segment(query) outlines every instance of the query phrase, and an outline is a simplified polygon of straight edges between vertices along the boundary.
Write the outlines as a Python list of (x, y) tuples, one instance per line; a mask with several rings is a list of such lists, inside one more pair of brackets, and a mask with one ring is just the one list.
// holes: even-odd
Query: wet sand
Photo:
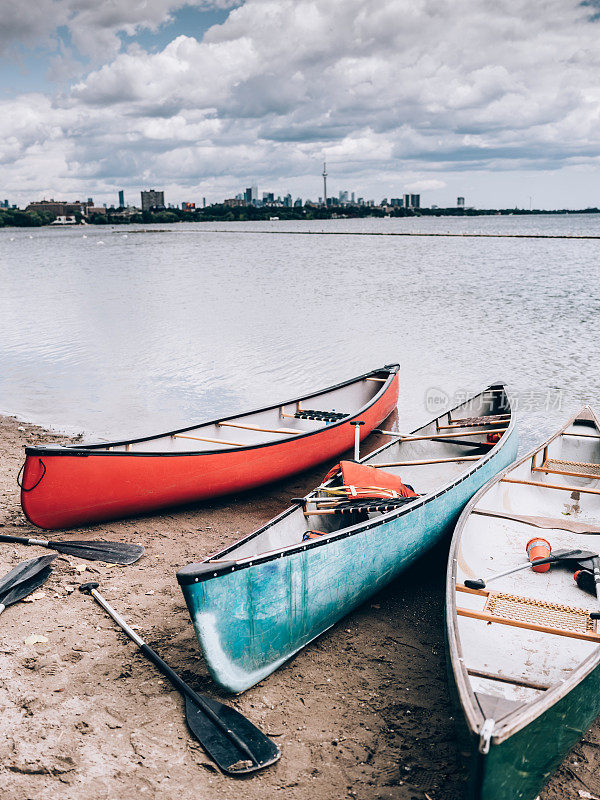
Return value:
[[(207, 674), (175, 576), (177, 568), (205, 556), (249, 532), (285, 508), (289, 498), (306, 493), (327, 470), (327, 466), (256, 493), (156, 515), (48, 535), (58, 539), (102, 539), (141, 543), (147, 554), (134, 566), (117, 567), (60, 556), (40, 599), (11, 606), (0, 618), (0, 794), (9, 800), (89, 800), (128, 800), (174, 798), (185, 800), (260, 800), (281, 795), (292, 800), (368, 799), (379, 800), (461, 800), (466, 779), (460, 765), (446, 681), (442, 614), (446, 545), (436, 550), (408, 573), (317, 640), (266, 680), (237, 698), (221, 696)], [(220, 774), (187, 731), (181, 698), (92, 600), (75, 590), (78, 584), (97, 579), (103, 594), (152, 647), (197, 690), (231, 703), (277, 742), (282, 750), (281, 762), (252, 777), (237, 780)], [(0, 532), (40, 536), (22, 515), (16, 481), (26, 443), (67, 440), (10, 417), (0, 417)], [(596, 723), (564, 762), (541, 795), (541, 800), (578, 800), (600, 796), (600, 725)], [(0, 550), (0, 574), (4, 574), (18, 562), (49, 551), (3, 543)], [(47, 643), (24, 644), (33, 633), (47, 638)]]

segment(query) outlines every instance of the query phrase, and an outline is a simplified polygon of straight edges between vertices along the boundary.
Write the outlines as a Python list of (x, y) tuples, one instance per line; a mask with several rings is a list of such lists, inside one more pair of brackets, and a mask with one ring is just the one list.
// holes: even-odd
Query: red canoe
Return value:
[(27, 446), (21, 485), (21, 500), (23, 511), (31, 523), (45, 529), (65, 528), (134, 515), (166, 507), (199, 501), (249, 489), (293, 475), (339, 455), (353, 447), (355, 427), (350, 423), (361, 419), (360, 438), (364, 438), (387, 418), (396, 406), (398, 397), (398, 364), (388, 366), (302, 398), (151, 437), (109, 443), (69, 446)]

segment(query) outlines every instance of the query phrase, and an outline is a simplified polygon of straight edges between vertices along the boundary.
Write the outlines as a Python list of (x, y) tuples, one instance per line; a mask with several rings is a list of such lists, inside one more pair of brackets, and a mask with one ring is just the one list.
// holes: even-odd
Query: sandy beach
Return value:
[[(461, 768), (446, 683), (442, 612), (445, 546), (320, 638), (273, 675), (239, 697), (221, 697), (207, 674), (175, 576), (176, 568), (203, 557), (260, 525), (285, 507), (289, 498), (305, 493), (327, 471), (325, 467), (253, 494), (156, 515), (53, 534), (58, 539), (103, 539), (144, 544), (147, 554), (134, 566), (117, 567), (60, 556), (40, 598), (10, 607), (2, 616), (0, 655), (0, 793), (9, 800), (175, 798), (182, 800), (256, 800), (283, 795), (292, 800), (343, 798), (378, 800), (459, 800), (464, 796), (465, 776)], [(105, 597), (195, 689), (231, 703), (277, 742), (282, 750), (281, 762), (250, 778), (233, 779), (220, 774), (186, 729), (181, 698), (92, 600), (75, 591), (78, 584), (97, 579)], [(12, 417), (0, 417), (0, 531), (20, 535), (40, 535), (22, 515), (16, 482), (25, 444), (67, 440)], [(564, 762), (541, 795), (542, 800), (588, 800), (600, 793), (600, 725), (596, 723)], [(5, 544), (0, 551), (0, 571), (2, 575), (20, 561), (49, 551)], [(25, 644), (33, 634), (46, 638), (48, 642)]]

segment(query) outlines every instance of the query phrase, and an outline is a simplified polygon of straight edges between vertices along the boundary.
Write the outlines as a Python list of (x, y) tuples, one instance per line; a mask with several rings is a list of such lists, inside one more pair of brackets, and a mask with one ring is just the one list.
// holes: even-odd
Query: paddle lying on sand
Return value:
[(117, 542), (95, 541), (54, 541), (1, 534), (0, 542), (6, 542), (40, 546), (55, 550), (59, 553), (89, 560), (100, 561), (122, 565), (134, 564), (144, 554), (144, 548), (139, 545)]
[(557, 550), (551, 555), (547, 557), (527, 562), (509, 570), (493, 575), (485, 580), (481, 578), (473, 579), (467, 579), (463, 582), (465, 586), (472, 589), (484, 589), (487, 583), (518, 571), (523, 570), (537, 566), (559, 562), (576, 561), (578, 562), (599, 557), (598, 554), (593, 552), (579, 549), (561, 550)]
[(97, 590), (99, 583), (91, 582), (79, 586), (79, 590), (92, 596), (153, 664), (158, 668), (185, 697), (186, 711), (186, 721), (191, 732), (207, 752), (224, 772), (234, 775), (243, 775), (259, 770), (277, 761), (281, 754), (279, 748), (257, 728), (236, 710), (213, 699), (199, 695), (174, 672), (125, 622)]
[(44, 583), (52, 572), (50, 564), (57, 556), (49, 555), (28, 560), (16, 566), (0, 580), (0, 614), (4, 611), (6, 607), (15, 603), (24, 598)]

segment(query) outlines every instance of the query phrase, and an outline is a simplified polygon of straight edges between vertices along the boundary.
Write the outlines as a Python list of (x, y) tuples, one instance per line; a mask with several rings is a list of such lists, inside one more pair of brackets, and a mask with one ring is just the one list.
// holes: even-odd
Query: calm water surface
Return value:
[(371, 232), (538, 233), (600, 236), (600, 216), (446, 219), (351, 220), (74, 228), (0, 229), (0, 410), (67, 431), (83, 431), (95, 437), (142, 435), (301, 394), (395, 360), (401, 362), (401, 413), (405, 430), (425, 420), (441, 405), (500, 377), (510, 383), (519, 402), (523, 445), (539, 440), (585, 401), (600, 407), (600, 241), (580, 239), (440, 238), (352, 235)]

